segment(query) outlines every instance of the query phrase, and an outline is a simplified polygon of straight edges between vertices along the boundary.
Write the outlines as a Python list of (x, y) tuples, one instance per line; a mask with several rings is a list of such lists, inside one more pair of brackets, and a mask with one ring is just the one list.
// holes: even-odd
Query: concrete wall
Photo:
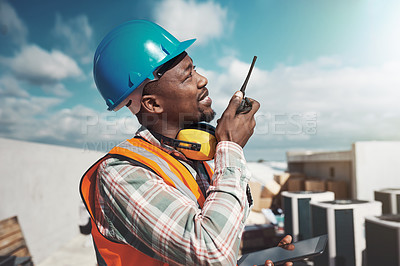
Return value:
[(0, 220), (17, 215), (29, 248), (35, 263), (40, 262), (79, 233), (79, 226), (78, 228), (80, 198), (78, 187), (81, 176), (103, 153), (65, 147), (18, 141), (0, 138)]
[(375, 142), (357, 142), (353, 144), (354, 162), (353, 174), (355, 175), (354, 184), (355, 192), (358, 199), (369, 200), (373, 200), (374, 196), (374, 190), (378, 190), (386, 188), (400, 188), (400, 141), (377, 141)]

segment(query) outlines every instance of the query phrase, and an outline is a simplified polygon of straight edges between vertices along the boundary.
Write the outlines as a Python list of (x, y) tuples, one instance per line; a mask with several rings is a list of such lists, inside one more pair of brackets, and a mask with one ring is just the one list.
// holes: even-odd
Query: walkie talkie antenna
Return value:
[(252, 72), (254, 66), (257, 59), (257, 56), (254, 56), (249, 71), (245, 80), (240, 90), (243, 93), (243, 97), (245, 94), (245, 90), (247, 86), (248, 81)]
[[(236, 114), (240, 114), (238, 113), (244, 114), (248, 113), (252, 108), (252, 104), (250, 100), (247, 97), (243, 97), (242, 101), (241, 102), (237, 110), (236, 109)], [(257, 56), (255, 56), (254, 55), (253, 60), (246, 78), (240, 90), (243, 94), (243, 96), (245, 95), (245, 90), (247, 86), (247, 84), (251, 74), (257, 58)]]

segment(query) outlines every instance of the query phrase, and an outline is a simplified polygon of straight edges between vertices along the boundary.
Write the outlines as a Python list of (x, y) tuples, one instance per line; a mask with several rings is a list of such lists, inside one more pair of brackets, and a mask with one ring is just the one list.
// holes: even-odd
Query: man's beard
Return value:
[(216, 114), (216, 113), (213, 109), (211, 113), (209, 113), (201, 112), (200, 119), (199, 123), (200, 122), (204, 121), (205, 122), (210, 122), (215, 118)]

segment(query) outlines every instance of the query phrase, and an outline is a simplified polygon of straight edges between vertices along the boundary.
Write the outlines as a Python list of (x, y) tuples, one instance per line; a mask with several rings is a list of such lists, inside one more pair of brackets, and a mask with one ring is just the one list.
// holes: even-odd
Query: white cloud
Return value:
[(28, 32), (27, 28), (23, 22), (18, 16), (18, 15), (12, 6), (6, 1), (0, 1), (0, 33), (6, 36), (9, 36), (12, 42), (21, 45), (25, 43)]
[[(258, 124), (252, 141), (257, 143), (257, 147), (266, 150), (271, 143), (279, 143), (284, 147), (291, 145), (295, 147), (302, 143), (307, 146), (317, 142), (321, 148), (339, 146), (345, 143), (348, 149), (352, 141), (359, 140), (400, 140), (400, 111), (398, 105), (400, 82), (400, 62), (388, 62), (382, 65), (353, 67), (348, 65), (338, 57), (324, 57), (313, 61), (293, 66), (281, 65), (270, 71), (260, 69), (256, 65), (246, 91), (248, 96), (258, 100), (262, 104), (258, 114)], [(220, 116), (233, 93), (240, 88), (249, 68), (249, 63), (242, 62), (235, 58), (224, 58), (219, 63), (226, 67), (226, 72), (220, 73), (198, 69), (199, 73), (204, 74), (209, 80), (210, 95), (214, 101), (213, 106)], [(307, 113), (315, 114), (316, 130), (307, 136), (306, 131)]]
[(21, 88), (19, 82), (12, 76), (7, 75), (0, 78), (0, 96), (5, 97), (15, 97), (26, 98), (30, 95), (29, 94), (28, 92)]
[[(254, 135), (246, 147), (250, 161), (271, 154), (269, 159), (283, 158), (284, 151), (291, 149), (306, 148), (330, 149), (335, 148), (350, 148), (351, 142), (358, 140), (370, 140), (374, 139), (399, 140), (400, 122), (400, 110), (398, 106), (400, 79), (398, 75), (400, 68), (400, 62), (389, 62), (380, 66), (352, 67), (339, 58), (326, 57), (298, 65), (281, 65), (270, 71), (261, 69), (256, 65), (247, 88), (247, 95), (260, 101), (261, 107), (257, 115), (257, 127)], [(106, 150), (122, 140), (131, 137), (139, 125), (128, 111), (110, 112), (99, 113), (92, 109), (80, 106), (61, 110), (54, 112), (55, 107), (61, 103), (61, 98), (30, 97), (25, 91), (25, 98), (16, 98), (10, 93), (8, 97), (0, 97), (0, 136), (34, 140), (93, 149)], [(219, 73), (199, 68), (198, 72), (205, 75), (209, 80), (208, 88), (213, 101), (213, 106), (220, 116), (234, 92), (241, 87), (250, 64), (231, 57), (222, 59), (219, 63), (226, 66), (226, 71)], [(19, 82), (8, 76), (0, 78), (0, 93), (20, 90)], [(316, 123), (316, 131), (307, 133), (306, 120), (314, 116), (311, 121)]]
[(63, 141), (70, 141), (76, 144), (82, 144), (86, 142), (90, 142), (115, 141), (119, 142), (127, 138), (132, 138), (139, 126), (139, 125), (133, 115), (128, 112), (111, 112), (107, 111), (100, 113), (92, 109), (82, 106), (76, 106), (70, 109), (65, 109), (58, 112), (51, 116), (46, 123), (48, 125), (46, 131), (43, 130), (38, 133), (49, 138), (56, 138)]
[[(0, 123), (2, 128), (12, 132), (11, 136), (19, 136), (23, 135), (27, 138), (29, 134), (35, 133), (30, 131), (34, 131), (38, 124), (35, 117), (45, 115), (51, 107), (58, 105), (62, 101), (58, 98), (48, 97), (29, 97), (25, 98), (11, 97), (5, 97), (0, 99)], [(23, 130), (13, 130), (16, 128), (21, 128), (22, 126)]]
[(72, 55), (76, 55), (81, 57), (80, 61), (85, 64), (91, 63), (93, 54), (90, 50), (90, 46), (92, 43), (92, 38), (93, 32), (92, 28), (89, 23), (88, 17), (85, 15), (80, 15), (76, 17), (66, 20), (63, 19), (61, 15), (57, 14), (56, 17), (55, 25), (53, 29), (53, 34), (61, 41), (63, 49)]
[(41, 87), (45, 93), (51, 94), (55, 96), (63, 97), (63, 98), (72, 96), (72, 93), (61, 83), (56, 83), (58, 84), (53, 84), (49, 85), (45, 84), (41, 86)]
[(153, 14), (156, 22), (166, 29), (181, 41), (189, 39), (197, 38), (196, 44), (202, 44), (207, 43), (210, 39), (219, 38), (224, 35), (228, 34), (232, 27), (232, 22), (228, 22), (227, 13), (227, 9), (222, 7), (219, 3), (215, 3), (214, 1), (200, 2), (193, 0), (164, 0), (154, 6)]
[(116, 112), (107, 112), (99, 113), (92, 109), (79, 105), (69, 108), (54, 111), (54, 107), (60, 104), (62, 100), (57, 98), (41, 97), (29, 97), (25, 99), (13, 97), (0, 98), (0, 136), (31, 141), (38, 141), (69, 146), (81, 147), (84, 149), (93, 149), (105, 151), (115, 145), (127, 138), (132, 138), (139, 126), (135, 118), (127, 110)]
[(0, 62), (10, 68), (17, 77), (28, 81), (33, 84), (40, 85), (53, 84), (63, 79), (71, 77), (78, 77), (82, 75), (82, 72), (77, 63), (72, 58), (57, 50), (53, 50), (49, 52), (36, 45), (32, 44), (23, 47), (19, 53), (14, 58), (1, 58)]

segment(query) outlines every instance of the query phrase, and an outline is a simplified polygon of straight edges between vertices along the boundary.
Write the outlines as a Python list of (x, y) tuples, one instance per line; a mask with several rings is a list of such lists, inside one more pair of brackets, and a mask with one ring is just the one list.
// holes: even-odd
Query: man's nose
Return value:
[(208, 83), (208, 82), (207, 78), (198, 73), (197, 72), (198, 76), (198, 88), (201, 88), (205, 87)]

